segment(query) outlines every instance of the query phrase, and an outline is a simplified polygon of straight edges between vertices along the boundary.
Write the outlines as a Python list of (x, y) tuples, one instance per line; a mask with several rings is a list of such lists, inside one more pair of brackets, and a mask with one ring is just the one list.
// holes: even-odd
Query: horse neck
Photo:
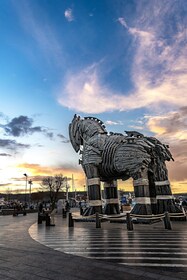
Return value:
[(83, 121), (81, 129), (82, 133), (81, 132), (83, 140), (87, 141), (89, 139), (95, 135), (101, 133), (100, 127), (94, 122), (85, 122)]

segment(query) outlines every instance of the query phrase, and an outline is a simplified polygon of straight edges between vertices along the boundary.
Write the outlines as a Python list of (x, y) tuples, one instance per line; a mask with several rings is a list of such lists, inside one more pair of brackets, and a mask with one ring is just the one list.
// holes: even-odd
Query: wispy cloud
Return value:
[(30, 145), (26, 144), (19, 143), (14, 140), (6, 139), (0, 139), (0, 148), (4, 148), (15, 151), (15, 150), (20, 149), (26, 148), (30, 148)]
[(168, 24), (165, 19), (172, 13), (174, 14), (178, 11), (173, 8), (172, 3), (164, 1), (163, 5), (154, 6), (154, 17), (151, 17), (152, 10), (151, 3), (147, 2), (150, 9), (146, 9), (145, 13), (141, 14), (137, 14), (136, 20), (133, 24), (133, 27), (129, 27), (124, 17), (117, 18), (117, 22), (124, 27), (124, 33), (132, 37), (133, 41), (134, 57), (131, 68), (131, 78), (134, 86), (134, 90), (130, 92), (125, 91), (115, 91), (111, 89), (109, 85), (103, 82), (105, 73), (100, 71), (100, 64), (95, 64), (87, 67), (76, 73), (68, 74), (65, 85), (61, 90), (59, 96), (59, 102), (63, 105), (78, 112), (91, 113), (99, 113), (117, 110), (124, 111), (140, 108), (146, 108), (157, 111), (157, 108), (166, 110), (177, 109), (185, 104), (187, 97), (187, 65), (186, 58), (187, 54), (186, 33), (182, 21), (175, 22), (177, 27), (168, 37), (166, 28)]
[(124, 18), (122, 17), (121, 17), (116, 20), (123, 26), (128, 29), (127, 23), (126, 22)]
[(61, 140), (62, 143), (69, 143), (70, 142), (69, 139), (67, 139), (64, 135), (60, 134), (57, 134), (57, 135)]
[(132, 128), (134, 130), (143, 130), (145, 128), (143, 126), (131, 125), (129, 125), (129, 128)]
[(114, 102), (109, 98), (108, 94), (110, 91), (105, 87), (100, 84), (98, 76), (96, 70), (95, 66), (91, 65), (91, 66), (83, 70), (78, 73), (67, 76), (67, 82), (65, 86), (60, 92), (58, 100), (60, 104), (69, 108), (75, 110), (79, 112), (99, 113), (105, 111), (110, 111), (114, 109)]
[(111, 125), (123, 125), (123, 122), (121, 121), (116, 121), (108, 120), (104, 122), (106, 123), (105, 124), (110, 126)]
[(72, 22), (70, 21), (74, 21), (74, 19), (73, 12), (71, 8), (69, 8), (65, 10), (64, 15), (67, 20), (67, 21)]
[(11, 157), (11, 155), (6, 153), (0, 153), (0, 156), (5, 157)]
[(27, 33), (34, 40), (41, 51), (41, 55), (45, 56), (46, 61), (54, 63), (59, 66), (63, 63), (64, 59), (62, 48), (62, 44), (59, 40), (55, 29), (45, 13), (44, 10), (40, 11), (40, 7), (35, 3), (28, 2), (26, 1), (20, 0), (17, 6), (17, 1), (13, 1), (14, 5), (19, 17), (22, 27)]

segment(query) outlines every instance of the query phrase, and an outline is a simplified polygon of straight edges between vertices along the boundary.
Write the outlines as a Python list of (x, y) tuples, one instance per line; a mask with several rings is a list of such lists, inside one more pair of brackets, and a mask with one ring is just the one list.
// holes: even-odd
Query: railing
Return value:
[(89, 216), (79, 216), (74, 213), (69, 213), (69, 227), (73, 227), (74, 225), (74, 221), (91, 222), (95, 222), (96, 226), (96, 228), (101, 228), (101, 222), (106, 221), (114, 222), (115, 221), (120, 221), (126, 223), (127, 227), (127, 230), (132, 231), (133, 229), (133, 220), (138, 220), (142, 222), (149, 221), (158, 220), (162, 220), (164, 223), (165, 229), (171, 230), (172, 228), (171, 223), (171, 219), (169, 218), (184, 218), (185, 221), (186, 219), (186, 214), (184, 211), (181, 213), (172, 213), (166, 212), (162, 214), (154, 215), (139, 215), (128, 213), (116, 215), (106, 215), (97, 213)]

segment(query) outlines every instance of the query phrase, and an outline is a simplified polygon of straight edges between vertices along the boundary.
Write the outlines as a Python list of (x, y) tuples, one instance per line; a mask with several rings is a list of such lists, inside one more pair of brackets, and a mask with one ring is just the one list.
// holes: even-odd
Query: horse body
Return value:
[(129, 143), (129, 139), (127, 137), (123, 136), (99, 134), (92, 137), (84, 144), (84, 151), (82, 157), (82, 165), (90, 164), (94, 164), (98, 166), (101, 181), (107, 181), (113, 179), (120, 179), (125, 180), (135, 176), (136, 172), (143, 167), (148, 167), (151, 160), (151, 156), (148, 150), (151, 147), (147, 147), (146, 143), (138, 139), (135, 143), (135, 139), (133, 139), (133, 144)]
[(102, 209), (101, 204), (100, 181), (104, 181), (106, 200), (108, 203), (106, 209), (107, 214), (119, 213), (119, 207), (117, 195), (117, 179), (126, 180), (133, 177), (134, 190), (137, 202), (133, 210), (137, 214), (150, 214), (154, 212), (172, 211), (175, 212), (179, 210), (175, 207), (168, 179), (168, 174), (165, 162), (171, 160), (172, 156), (167, 147), (154, 137), (144, 137), (144, 135), (135, 131), (127, 131), (126, 135), (115, 133), (108, 134), (102, 121), (96, 118), (88, 117), (82, 119), (75, 115), (69, 127), (70, 142), (77, 153), (79, 150), (82, 155), (81, 164), (87, 177), (88, 193), (91, 207), (87, 214), (91, 214), (97, 211), (101, 213)]

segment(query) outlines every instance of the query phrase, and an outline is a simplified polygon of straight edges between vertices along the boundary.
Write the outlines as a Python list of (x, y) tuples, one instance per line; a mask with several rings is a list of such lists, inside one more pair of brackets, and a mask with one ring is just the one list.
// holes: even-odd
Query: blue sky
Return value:
[[(0, 72), (0, 96), (1, 100), (0, 117), (0, 191), (13, 191), (24, 189), (25, 179), (22, 173), (27, 173), (29, 178), (33, 180), (33, 189), (37, 187), (42, 176), (61, 174), (70, 178), (74, 174), (76, 189), (83, 189), (84, 181), (84, 175), (81, 168), (78, 164), (78, 158), (69, 142), (68, 127), (75, 113), (85, 116), (91, 115), (101, 119), (106, 125), (108, 131), (118, 132), (122, 133), (126, 130), (136, 130), (149, 136), (153, 135), (170, 146), (175, 162), (168, 163), (170, 181), (174, 192), (187, 191), (187, 86), (187, 4), (185, 0), (141, 0), (137, 1), (87, 0), (72, 1), (54, 0), (0, 0), (0, 36), (1, 46), (0, 59), (1, 63)], [(131, 190), (131, 182), (127, 182), (121, 186)]]

